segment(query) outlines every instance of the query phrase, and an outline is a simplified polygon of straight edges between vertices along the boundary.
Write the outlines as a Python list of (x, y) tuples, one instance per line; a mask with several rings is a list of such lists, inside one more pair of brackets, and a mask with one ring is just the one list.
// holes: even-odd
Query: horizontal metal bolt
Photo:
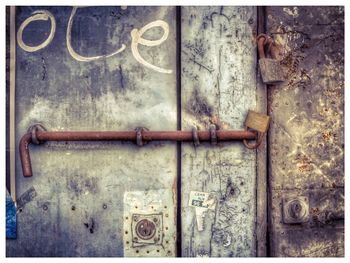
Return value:
[[(35, 130), (35, 137), (39, 142), (54, 141), (136, 141), (137, 135), (137, 131), (72, 131), (62, 132)], [(142, 141), (146, 142), (151, 141), (193, 141), (193, 136), (192, 131), (152, 131), (142, 130)], [(22, 165), (23, 174), (26, 178), (32, 176), (32, 168), (29, 151), (29, 144), (33, 143), (33, 139), (32, 132), (28, 132), (21, 138), (19, 146), (20, 157)], [(224, 131), (218, 130), (215, 133), (215, 139), (219, 141), (244, 140), (256, 139), (257, 132), (252, 131), (244, 131), (246, 130), (238, 131), (228, 130)], [(213, 140), (211, 131), (198, 131), (198, 139), (201, 141), (209, 141)]]

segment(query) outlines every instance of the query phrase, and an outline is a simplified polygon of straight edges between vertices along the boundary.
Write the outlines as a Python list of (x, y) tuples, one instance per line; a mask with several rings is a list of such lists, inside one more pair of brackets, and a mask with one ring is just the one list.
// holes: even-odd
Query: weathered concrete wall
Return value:
[[(79, 55), (89, 57), (112, 53), (125, 43), (125, 50), (113, 56), (93, 61), (79, 61), (68, 52), (66, 33), (72, 7), (17, 7), (17, 30), (33, 11), (44, 9), (50, 11), (56, 19), (56, 31), (54, 37), (49, 45), (35, 52), (27, 52), (17, 45), (16, 128), (16, 145), (32, 123), (40, 122), (50, 131), (113, 130), (131, 130), (138, 126), (144, 126), (153, 130), (176, 130), (175, 25), (175, 7), (89, 7), (77, 9), (72, 26), (71, 36), (72, 46)], [(164, 232), (163, 245), (139, 247), (139, 255), (146, 256), (148, 248), (152, 248), (156, 256), (175, 256), (176, 229), (175, 218), (176, 198), (176, 145), (169, 143), (153, 143), (141, 148), (132, 143), (63, 143), (49, 142), (42, 146), (30, 146), (34, 177), (23, 178), (19, 158), (17, 158), (17, 193), (19, 197), (33, 186), (36, 194), (31, 202), (26, 203), (18, 215), (18, 240), (7, 240), (7, 256), (123, 256), (126, 248), (132, 245), (129, 234), (132, 223), (123, 225), (129, 212), (124, 203), (124, 194), (128, 192), (151, 193), (158, 203), (154, 208), (151, 202), (138, 207), (141, 214), (151, 207), (154, 213), (160, 213), (172, 220), (163, 226), (169, 228)], [(169, 27), (169, 35), (164, 42), (156, 46), (138, 45), (140, 56), (150, 63), (172, 72), (164, 74), (137, 61), (131, 50), (131, 31), (142, 27), (156, 20), (164, 20)], [(50, 21), (36, 21), (29, 24), (23, 32), (23, 42), (30, 46), (37, 46), (48, 37), (50, 30)], [(142, 38), (153, 40), (161, 39), (165, 31), (158, 27), (146, 31)]]
[[(208, 130), (210, 124), (214, 124), (221, 129), (243, 129), (243, 125), (248, 109), (254, 109), (256, 105), (256, 57), (255, 40), (257, 18), (255, 7), (182, 7), (181, 12), (181, 22), (182, 30), (181, 49), (182, 129), (186, 130), (196, 127), (201, 130)], [(182, 145), (182, 186), (181, 190), (182, 198), (182, 250), (183, 256), (197, 257), (209, 257), (255, 256), (255, 249), (256, 177), (256, 151), (245, 148), (240, 141), (230, 143), (220, 143), (216, 146), (205, 143), (195, 148), (191, 145)], [(201, 217), (198, 209), (189, 205), (189, 199), (192, 191), (211, 193), (217, 205), (203, 213), (203, 230), (198, 224), (197, 217)]]
[[(344, 7), (268, 7), (266, 12), (267, 18), (267, 30), (282, 48), (280, 56), (281, 62), (286, 72), (287, 81), (283, 84), (269, 89), (269, 110), (272, 120), (269, 136), (270, 162), (270, 204), (269, 209), (271, 254), (275, 256), (344, 256), (344, 229), (343, 220), (325, 220), (329, 212), (341, 218), (344, 210)], [(302, 196), (308, 198), (306, 202), (309, 207), (308, 220), (300, 224), (286, 224), (282, 215), (284, 198)]]

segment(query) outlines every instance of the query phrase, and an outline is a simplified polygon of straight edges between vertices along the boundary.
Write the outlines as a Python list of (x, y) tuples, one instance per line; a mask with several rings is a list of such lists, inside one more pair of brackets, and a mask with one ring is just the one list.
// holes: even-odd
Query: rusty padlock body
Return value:
[(272, 85), (279, 84), (284, 81), (284, 76), (282, 68), (280, 64), (280, 61), (277, 60), (274, 52), (269, 52), (272, 54), (270, 54), (272, 58), (266, 58), (265, 53), (265, 47), (268, 43), (270, 47), (274, 45), (273, 41), (266, 35), (262, 34), (257, 37), (258, 47), (260, 72), (264, 83)]

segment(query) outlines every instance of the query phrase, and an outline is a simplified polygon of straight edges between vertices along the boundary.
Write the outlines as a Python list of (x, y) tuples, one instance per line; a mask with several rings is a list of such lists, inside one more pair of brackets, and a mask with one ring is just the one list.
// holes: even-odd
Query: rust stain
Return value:
[(322, 136), (325, 141), (330, 141), (332, 137), (332, 133), (329, 131), (325, 132), (324, 133), (323, 131)]
[(318, 215), (320, 213), (320, 209), (317, 207), (315, 208), (311, 208), (311, 213), (314, 215)]
[(302, 173), (309, 172), (313, 170), (313, 167), (311, 166), (312, 162), (306, 155), (298, 155), (296, 159), (297, 163), (298, 171)]

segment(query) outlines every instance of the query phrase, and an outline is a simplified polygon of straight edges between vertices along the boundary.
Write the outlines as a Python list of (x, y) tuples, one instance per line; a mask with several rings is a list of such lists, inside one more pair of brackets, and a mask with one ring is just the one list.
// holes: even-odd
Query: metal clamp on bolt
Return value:
[(212, 145), (216, 145), (218, 141), (217, 139), (217, 135), (216, 126), (213, 124), (211, 124), (209, 128), (210, 136), (210, 140)]
[(28, 132), (29, 133), (31, 133), (31, 142), (34, 144), (38, 145), (44, 143), (44, 141), (39, 141), (37, 137), (37, 132), (40, 131), (46, 131), (46, 129), (42, 124), (38, 123), (36, 124), (35, 124), (29, 127)]
[(193, 127), (192, 130), (193, 143), (195, 147), (199, 146), (200, 144), (199, 138), (198, 135), (198, 131), (196, 127)]
[(136, 135), (136, 144), (141, 147), (142, 145), (143, 147), (146, 143), (143, 139), (143, 131), (147, 130), (148, 132), (148, 129), (144, 127), (137, 127), (136, 129), (135, 127)]

